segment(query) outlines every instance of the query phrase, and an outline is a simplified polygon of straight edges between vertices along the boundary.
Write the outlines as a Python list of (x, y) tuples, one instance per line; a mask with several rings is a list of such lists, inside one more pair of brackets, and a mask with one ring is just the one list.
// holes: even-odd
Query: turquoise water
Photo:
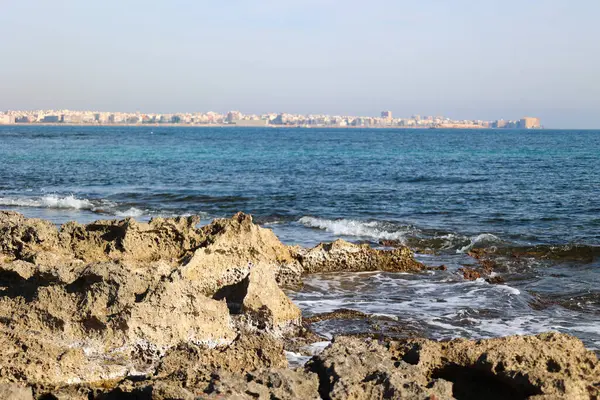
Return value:
[[(253, 214), (258, 222), (273, 229), (285, 242), (309, 245), (339, 237), (378, 244), (383, 239), (399, 240), (411, 246), (427, 264), (448, 264), (448, 271), (413, 277), (385, 274), (344, 276), (344, 282), (355, 282), (359, 289), (339, 284), (339, 277), (311, 277), (303, 292), (291, 293), (307, 313), (343, 306), (370, 312), (389, 313), (401, 319), (397, 323), (420, 327), (432, 337), (459, 336), (480, 337), (554, 329), (571, 332), (583, 338), (590, 347), (600, 347), (599, 245), (600, 241), (600, 131), (428, 130), (126, 127), (64, 127), (0, 126), (0, 208), (16, 210), (32, 217), (46, 218), (58, 223), (73, 219), (81, 221), (129, 216), (144, 219), (159, 215), (201, 214), (207, 223), (211, 218), (229, 216), (240, 210)], [(456, 269), (474, 261), (464, 253), (475, 247), (506, 249), (506, 257), (499, 259), (499, 272), (507, 284), (494, 286), (484, 282), (464, 282)], [(538, 256), (515, 259), (507, 255), (515, 251), (537, 250)], [(350, 328), (323, 326), (324, 333)]]

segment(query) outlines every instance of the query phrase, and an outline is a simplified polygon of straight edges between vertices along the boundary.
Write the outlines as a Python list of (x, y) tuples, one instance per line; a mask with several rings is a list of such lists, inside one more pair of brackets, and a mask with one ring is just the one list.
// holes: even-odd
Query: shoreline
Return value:
[[(546, 128), (524, 129), (518, 128), (495, 128), (480, 126), (452, 126), (430, 127), (396, 126), (314, 126), (292, 125), (275, 125), (267, 124), (258, 126), (250, 125), (224, 124), (87, 124), (57, 123), (13, 123), (11, 124), (0, 124), (0, 127), (5, 126), (31, 127), (38, 126), (44, 127), (46, 126), (57, 127), (61, 126), (84, 127), (146, 127), (155, 128), (159, 127), (180, 128), (255, 128), (278, 128), (311, 129), (369, 129), (428, 130), (459, 130), (463, 129), (474, 130), (507, 131), (530, 131), (549, 130)], [(574, 130), (587, 130), (585, 129), (571, 129)]]
[[(0, 389), (23, 390), (36, 397), (96, 398), (108, 395), (152, 393), (153, 398), (191, 398), (206, 396), (277, 398), (342, 399), (356, 395), (381, 398), (411, 397), (446, 399), (464, 393), (473, 398), (482, 398), (492, 387), (499, 398), (522, 398), (536, 394), (557, 398), (582, 398), (600, 395), (600, 364), (595, 354), (585, 348), (579, 339), (565, 334), (545, 333), (533, 336), (510, 336), (493, 339), (436, 341), (402, 331), (395, 335), (356, 333), (327, 339), (313, 330), (313, 324), (331, 320), (366, 321), (380, 327), (391, 322), (387, 317), (341, 309), (304, 319), (299, 309), (281, 289), (301, 286), (304, 277), (319, 273), (381, 271), (421, 274), (437, 271), (415, 260), (412, 250), (399, 244), (383, 250), (338, 240), (308, 248), (283, 245), (271, 230), (256, 225), (250, 215), (239, 213), (198, 228), (199, 217), (157, 218), (145, 224), (131, 219), (101, 220), (85, 225), (69, 221), (58, 228), (48, 221), (24, 218), (20, 213), (0, 211), (0, 347), (4, 354), (15, 355), (0, 362), (0, 369), (8, 373), (0, 377)], [(493, 272), (493, 267), (481, 261), (480, 275)], [(290, 359), (303, 360), (290, 368)], [(466, 376), (480, 377), (481, 385)], [(374, 374), (387, 379), (368, 379)]]

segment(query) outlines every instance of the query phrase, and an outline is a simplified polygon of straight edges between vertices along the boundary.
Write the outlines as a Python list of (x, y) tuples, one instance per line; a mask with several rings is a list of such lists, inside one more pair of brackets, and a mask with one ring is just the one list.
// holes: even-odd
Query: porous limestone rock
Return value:
[(332, 345), (316, 356), (307, 365), (307, 369), (317, 374), (320, 382), (320, 394), (323, 399), (398, 399), (402, 398), (411, 399), (436, 399), (443, 400), (452, 398), (452, 386), (449, 382), (437, 380), (430, 380), (429, 376), (416, 366), (407, 363), (398, 358), (394, 358), (385, 346), (374, 341), (348, 337), (336, 337)]
[[(0, 361), (0, 375), (10, 379), (24, 379), (29, 383), (43, 386), (71, 383), (104, 381), (151, 370), (168, 350), (184, 344), (223, 348), (239, 337), (241, 329), (266, 330), (271, 334), (277, 329), (300, 323), (301, 313), (276, 284), (276, 274), (285, 263), (299, 264), (272, 233), (253, 224), (250, 217), (240, 213), (230, 220), (218, 220), (202, 228), (196, 228), (196, 218), (156, 219), (145, 225), (129, 219), (121, 221), (98, 221), (89, 225), (65, 224), (58, 232), (53, 225), (40, 220), (27, 219), (16, 213), (1, 213), (0, 217), (1, 249), (4, 258), (0, 260), (0, 332), (4, 335), (7, 354), (15, 354), (9, 369), (2, 369), (4, 363)], [(223, 278), (223, 268), (237, 271), (231, 279)], [(31, 351), (19, 354), (20, 342)], [(278, 349), (280, 358), (285, 360), (281, 344)], [(44, 346), (53, 351), (33, 351)], [(235, 350), (241, 356), (245, 350)]]
[(331, 243), (322, 243), (309, 250), (299, 252), (297, 256), (306, 273), (329, 272), (346, 272), (373, 271), (377, 270), (391, 272), (418, 272), (423, 270), (424, 266), (415, 260), (412, 251), (406, 247), (400, 247), (389, 250), (373, 249), (367, 244), (355, 244), (339, 239)]
[(24, 387), (20, 385), (14, 384), (0, 384), (0, 399), (7, 400), (33, 400), (32, 392), (30, 388)]
[(16, 259), (29, 260), (36, 252), (45, 251), (56, 251), (59, 247), (59, 241), (57, 229), (51, 222), (39, 219), (33, 219), (26, 218), (20, 213), (9, 211), (0, 211), (0, 253), (10, 259)]
[(249, 372), (245, 374), (220, 373), (214, 374), (209, 389), (210, 394), (207, 398), (248, 399), (293, 399), (314, 400), (321, 399), (318, 390), (318, 375), (299, 369), (295, 370), (287, 369), (262, 369), (257, 371)]
[(195, 387), (202, 391), (206, 389), (215, 372), (244, 373), (263, 368), (287, 368), (287, 360), (284, 353), (282, 341), (266, 333), (256, 332), (251, 334), (247, 331), (229, 345), (214, 349), (187, 343), (169, 350), (161, 360), (155, 372), (155, 380), (176, 382), (185, 387)]
[(132, 219), (98, 221), (84, 225), (72, 221), (61, 226), (60, 231), (51, 223), (43, 220), (26, 218), (17, 212), (0, 211), (0, 252), (9, 258), (30, 261), (39, 264), (66, 262), (73, 259), (91, 262), (123, 260), (133, 262), (147, 262), (161, 260), (171, 262), (175, 262), (199, 246), (205, 239), (201, 231), (195, 227), (200, 221), (199, 217), (154, 218), (148, 223), (139, 223)]
[[(554, 333), (528, 337), (517, 336), (491, 340), (437, 342), (424, 339), (380, 340), (338, 337), (328, 349), (313, 358), (305, 369), (286, 370), (283, 335), (301, 331), (299, 310), (277, 285), (297, 283), (303, 273), (371, 270), (417, 272), (424, 268), (406, 247), (380, 250), (339, 240), (307, 250), (283, 245), (271, 231), (254, 225), (250, 216), (238, 212), (232, 219), (219, 219), (199, 229), (196, 217), (157, 219), (142, 224), (130, 219), (119, 221), (100, 221), (85, 225), (69, 223), (57, 230), (53, 224), (11, 212), (0, 213), (0, 392), (28, 398), (30, 387), (35, 398), (115, 398), (130, 396), (146, 399), (196, 398), (203, 396), (238, 398), (367, 398), (476, 399), (524, 398), (541, 399), (600, 398), (600, 368), (597, 358), (576, 338)], [(357, 313), (344, 313), (361, 319)]]
[(148, 262), (162, 260), (169, 262), (175, 262), (185, 255), (197, 248), (205, 239), (200, 230), (196, 229), (196, 225), (200, 222), (200, 218), (196, 216), (188, 217), (164, 218), (154, 218), (148, 223), (141, 223), (129, 218), (119, 221), (112, 220), (98, 221), (85, 225), (72, 222), (62, 225), (59, 236), (62, 247), (76, 258), (87, 262), (115, 260), (124, 260), (134, 262)]
[(568, 335), (556, 333), (547, 333), (534, 336), (515, 336), (477, 341), (462, 339), (441, 342), (424, 339), (409, 339), (397, 341), (379, 342), (351, 337), (336, 337), (330, 347), (310, 361), (307, 368), (319, 375), (321, 397), (330, 399), (361, 398), (484, 399), (498, 400), (505, 399), (596, 399), (600, 394), (600, 364), (595, 354), (585, 348), (580, 340)]
[(285, 294), (276, 283), (273, 269), (266, 264), (261, 263), (252, 267), (247, 278), (246, 294), (243, 298), (241, 312), (249, 317), (251, 322), (256, 321), (258, 328), (264, 328), (279, 327), (292, 324), (299, 325), (301, 322), (301, 311)]
[(447, 342), (440, 342), (417, 339), (394, 343), (391, 348), (393, 353), (419, 367), (431, 372), (432, 376), (453, 381), (455, 397), (464, 398), (484, 397), (493, 399), (510, 398), (552, 399), (560, 398), (577, 399), (598, 398), (600, 394), (600, 364), (595, 353), (586, 349), (580, 340), (568, 335), (550, 332), (534, 336), (512, 336), (500, 338), (474, 341), (458, 339)]
[(283, 282), (288, 284), (295, 283), (300, 279), (301, 268), (297, 260), (293, 258), (289, 248), (281, 243), (271, 230), (262, 228), (254, 224), (251, 216), (238, 212), (232, 219), (216, 219), (210, 224), (202, 228), (203, 233), (207, 238), (202, 247), (195, 251), (192, 257), (182, 268), (182, 275), (191, 280), (202, 279), (206, 294), (213, 294), (221, 287), (238, 283), (248, 275), (251, 267), (261, 264), (267, 264)]

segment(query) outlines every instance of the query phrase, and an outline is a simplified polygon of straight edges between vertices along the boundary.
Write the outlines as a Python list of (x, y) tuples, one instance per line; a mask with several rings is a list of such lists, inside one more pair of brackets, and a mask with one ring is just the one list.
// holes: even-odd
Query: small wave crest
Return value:
[(457, 250), (457, 253), (463, 253), (467, 252), (477, 246), (481, 246), (497, 244), (502, 242), (502, 240), (496, 236), (492, 234), (488, 233), (483, 233), (478, 235), (471, 238), (470, 243)]
[(58, 209), (72, 209), (95, 210), (97, 206), (89, 200), (76, 198), (74, 195), (70, 195), (62, 197), (55, 195), (47, 195), (39, 198), (12, 198), (0, 197), (0, 206), (29, 207), (49, 208)]
[(191, 213), (189, 211), (167, 210), (156, 210), (149, 208), (143, 207), (136, 203), (129, 203), (121, 204), (105, 199), (93, 199), (79, 198), (74, 195), (59, 196), (55, 194), (35, 197), (0, 197), (0, 207), (25, 208), (35, 208), (61, 210), (68, 212), (70, 210), (77, 210), (90, 212), (106, 216), (115, 216), (121, 218), (130, 217), (146, 219), (154, 217), (170, 217), (198, 215), (207, 218), (208, 214), (204, 212), (198, 211)]
[(132, 207), (128, 209), (123, 211), (117, 211), (113, 214), (118, 217), (140, 217), (145, 215), (146, 213), (142, 210), (135, 207)]
[(411, 227), (394, 227), (394, 230), (388, 228), (388, 224), (376, 221), (363, 221), (347, 219), (339, 219), (335, 220), (325, 219), (307, 216), (303, 216), (298, 222), (306, 227), (322, 229), (335, 235), (346, 236), (362, 237), (380, 240), (396, 240), (405, 243), (406, 239), (406, 234), (410, 232)]

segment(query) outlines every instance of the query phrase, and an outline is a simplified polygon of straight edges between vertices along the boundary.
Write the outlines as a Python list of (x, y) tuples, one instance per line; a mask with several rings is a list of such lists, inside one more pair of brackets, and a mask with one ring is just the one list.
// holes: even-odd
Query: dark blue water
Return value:
[[(201, 214), (207, 223), (213, 217), (229, 216), (240, 210), (253, 214), (257, 221), (273, 229), (286, 242), (307, 245), (337, 237), (376, 244), (383, 239), (396, 239), (413, 247), (428, 264), (446, 263), (450, 270), (419, 278), (383, 275), (366, 279), (373, 285), (350, 293), (335, 292), (335, 281), (323, 276), (294, 295), (308, 313), (341, 305), (374, 312), (410, 313), (412, 303), (405, 299), (381, 296), (393, 286), (407, 294), (438, 302), (428, 318), (417, 320), (431, 336), (458, 335), (473, 337), (554, 329), (578, 334), (592, 347), (600, 347), (600, 306), (598, 250), (600, 242), (600, 131), (426, 130), (125, 127), (56, 127), (0, 126), (0, 208), (18, 210), (26, 215), (50, 219), (57, 223), (72, 219), (82, 221), (129, 216), (145, 219), (158, 215)], [(516, 260), (501, 260), (506, 285), (464, 282), (456, 268), (474, 261), (463, 253), (475, 247), (539, 250), (542, 256)], [(476, 322), (463, 328), (456, 314), (465, 313)], [(451, 298), (441, 312), (438, 294)]]

